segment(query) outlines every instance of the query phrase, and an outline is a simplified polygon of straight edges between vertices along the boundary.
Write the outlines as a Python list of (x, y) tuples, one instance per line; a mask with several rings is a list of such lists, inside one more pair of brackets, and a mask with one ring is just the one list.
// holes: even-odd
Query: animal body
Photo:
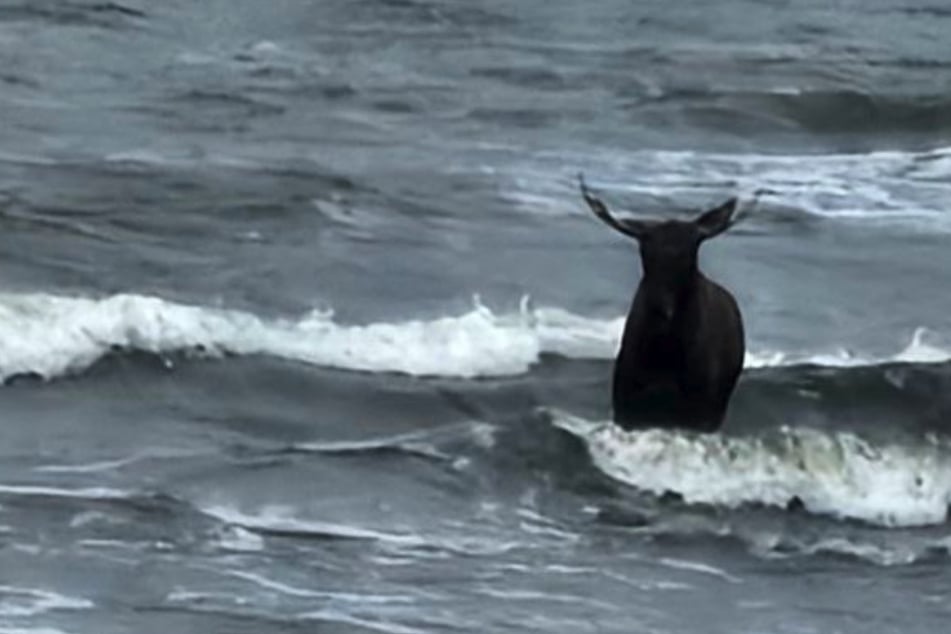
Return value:
[(595, 215), (613, 229), (636, 240), (639, 244), (643, 275), (630, 307), (614, 369), (612, 392), (613, 415), (616, 423), (627, 430), (648, 427), (674, 427), (712, 433), (721, 427), (744, 360), (745, 347), (742, 317), (734, 297), (723, 287), (703, 275), (698, 266), (698, 251), (703, 242), (724, 232), (734, 222), (737, 199), (733, 198), (690, 221), (615, 218), (604, 203), (590, 192), (583, 178), (579, 178), (582, 197)]

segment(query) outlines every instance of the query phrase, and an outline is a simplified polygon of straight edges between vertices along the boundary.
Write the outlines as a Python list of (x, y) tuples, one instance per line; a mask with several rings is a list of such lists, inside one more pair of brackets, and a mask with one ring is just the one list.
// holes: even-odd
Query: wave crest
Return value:
[(812, 512), (889, 527), (909, 527), (945, 523), (951, 496), (951, 451), (934, 437), (915, 446), (875, 445), (851, 433), (829, 433), (807, 428), (782, 428), (764, 436), (734, 437), (719, 435), (700, 435), (664, 430), (651, 430), (627, 432), (610, 423), (597, 423), (556, 411), (553, 424), (583, 439), (596, 466), (614, 479), (655, 494), (676, 493), (687, 502), (734, 508), (751, 504), (782, 507), (799, 502)]
[(525, 301), (517, 314), (497, 315), (477, 301), (472, 311), (459, 316), (366, 325), (340, 325), (329, 312), (313, 311), (297, 319), (266, 319), (247, 312), (184, 305), (153, 297), (129, 294), (97, 299), (60, 297), (46, 294), (0, 295), (0, 378), (29, 374), (50, 378), (83, 370), (115, 349), (129, 349), (159, 354), (192, 350), (209, 355), (265, 355), (348, 370), (465, 378), (522, 374), (546, 352), (575, 357), (612, 355), (623, 320), (589, 320), (558, 309), (531, 309)]
[[(296, 319), (267, 319), (248, 312), (181, 304), (150, 296), (125, 294), (96, 299), (38, 294), (0, 294), (0, 380), (22, 375), (36, 375), (47, 379), (82, 371), (115, 350), (132, 350), (160, 354), (190, 351), (205, 355), (266, 355), (305, 363), (354, 371), (403, 373), (409, 375), (463, 378), (511, 376), (525, 373), (546, 354), (582, 359), (613, 359), (618, 346), (624, 319), (590, 319), (558, 308), (532, 307), (526, 297), (517, 313), (497, 314), (476, 300), (472, 310), (461, 315), (391, 323), (348, 325), (335, 322), (332, 313), (315, 310)], [(810, 364), (844, 367), (894, 362), (942, 362), (951, 359), (951, 351), (926, 344), (921, 329), (906, 349), (890, 358), (867, 358), (841, 351), (818, 355), (762, 351), (747, 353), (746, 368)]]

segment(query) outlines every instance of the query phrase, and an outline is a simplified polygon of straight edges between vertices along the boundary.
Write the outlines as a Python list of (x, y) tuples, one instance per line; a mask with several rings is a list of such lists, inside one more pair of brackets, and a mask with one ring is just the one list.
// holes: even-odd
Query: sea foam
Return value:
[[(514, 376), (525, 373), (546, 354), (582, 359), (612, 359), (617, 350), (624, 321), (623, 317), (601, 319), (582, 316), (555, 307), (534, 307), (525, 299), (517, 312), (497, 313), (476, 300), (472, 309), (462, 314), (415, 320), (354, 325), (338, 323), (329, 311), (312, 311), (294, 318), (266, 318), (244, 311), (189, 305), (145, 295), (123, 294), (99, 298), (71, 297), (38, 293), (30, 294), (0, 294), (0, 379), (27, 374), (49, 379), (82, 371), (115, 350), (134, 350), (162, 355), (186, 351), (209, 356), (264, 355), (315, 365), (355, 371), (461, 378)], [(749, 368), (806, 364), (856, 366), (890, 362), (943, 362), (951, 359), (951, 351), (925, 343), (925, 330), (919, 330), (905, 349), (890, 357), (866, 357), (836, 350), (816, 355), (763, 350), (748, 353), (744, 364)]]
[(734, 508), (749, 504), (784, 507), (797, 500), (811, 512), (891, 527), (927, 526), (945, 522), (951, 497), (951, 448), (936, 439), (924, 439), (915, 446), (874, 444), (851, 433), (833, 433), (807, 428), (782, 428), (762, 436), (737, 437), (718, 434), (704, 435), (665, 430), (624, 431), (612, 423), (585, 420), (562, 412), (554, 412), (553, 424), (583, 439), (596, 466), (614, 479), (655, 494), (676, 493), (688, 503)]

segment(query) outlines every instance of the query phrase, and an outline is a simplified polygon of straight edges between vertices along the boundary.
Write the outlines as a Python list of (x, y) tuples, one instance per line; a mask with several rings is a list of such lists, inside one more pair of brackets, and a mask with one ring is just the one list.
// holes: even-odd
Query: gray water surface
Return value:
[[(947, 502), (951, 499), (949, 235), (951, 231), (951, 10), (929, 0), (603, 2), (455, 0), (185, 1), (0, 0), (0, 373), (7, 383), (0, 391), (0, 633), (372, 632), (929, 633), (944, 631), (951, 616)], [(743, 310), (752, 359), (737, 391), (722, 441), (672, 434), (605, 436), (612, 339), (640, 274), (636, 248), (589, 217), (577, 193), (579, 171), (617, 209), (672, 218), (741, 195), (748, 213), (735, 230), (703, 247), (703, 270), (733, 290)], [(558, 422), (566, 411), (589, 423), (573, 432)], [(622, 470), (598, 460), (602, 438)]]

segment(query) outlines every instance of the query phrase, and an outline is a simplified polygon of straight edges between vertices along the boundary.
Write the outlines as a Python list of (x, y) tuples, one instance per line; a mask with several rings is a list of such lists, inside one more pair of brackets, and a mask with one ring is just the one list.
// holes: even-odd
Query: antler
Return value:
[(595, 215), (606, 224), (619, 232), (636, 239), (642, 234), (643, 228), (637, 221), (619, 221), (610, 213), (606, 205), (598, 198), (592, 195), (585, 182), (583, 174), (578, 173), (580, 191), (583, 198)]

